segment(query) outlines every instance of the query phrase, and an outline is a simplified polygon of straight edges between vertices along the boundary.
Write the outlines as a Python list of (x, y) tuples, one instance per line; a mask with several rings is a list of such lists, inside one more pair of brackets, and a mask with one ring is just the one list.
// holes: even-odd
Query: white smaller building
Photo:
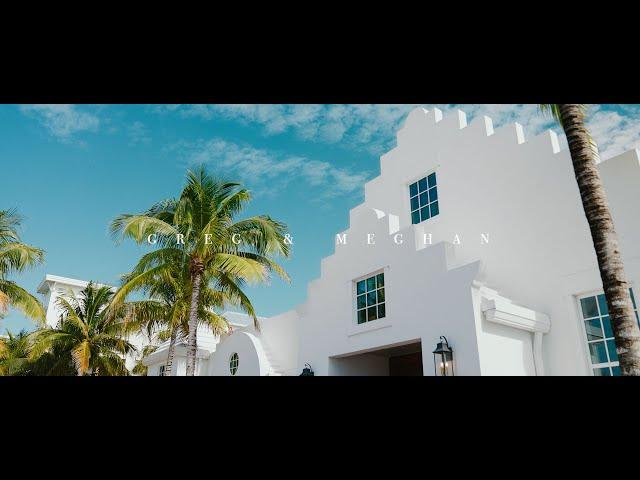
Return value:
[[(298, 359), (296, 329), (296, 315), (286, 314), (271, 318), (259, 317), (260, 331), (256, 330), (252, 319), (246, 315), (234, 312), (226, 312), (222, 315), (229, 321), (232, 329), (230, 333), (222, 336), (216, 336), (206, 327), (199, 327), (197, 340), (198, 344), (196, 376), (272, 376), (295, 375)], [(158, 346), (157, 350), (145, 358), (143, 362), (148, 368), (148, 376), (163, 376), (169, 348), (169, 340)], [(172, 376), (184, 376), (186, 372), (187, 338), (177, 340), (172, 369)]]
[[(38, 287), (37, 292), (43, 295), (43, 304), (46, 310), (46, 325), (56, 328), (62, 312), (58, 304), (58, 298), (62, 297), (69, 298), (78, 298), (80, 293), (90, 282), (54, 275), (47, 274)], [(130, 371), (134, 368), (144, 346), (151, 342), (145, 335), (139, 334), (132, 336), (129, 340), (137, 349), (136, 353), (127, 356), (126, 361), (126, 366)], [(113, 286), (94, 283), (96, 287), (108, 286), (114, 293), (117, 289)]]
[[(247, 376), (268, 376), (295, 375), (298, 358), (296, 326), (297, 316), (291, 312), (269, 318), (259, 317), (259, 330), (256, 330), (252, 319), (244, 314), (233, 312), (226, 312), (222, 315), (228, 320), (231, 327), (230, 333), (221, 337), (213, 334), (210, 329), (202, 326), (198, 328), (198, 346), (196, 375), (205, 376), (213, 375), (218, 376), (242, 375)], [(62, 296), (78, 298), (81, 291), (88, 285), (87, 281), (47, 274), (36, 291), (44, 296), (43, 303), (46, 309), (46, 324), (52, 327), (57, 326), (61, 313), (57, 300)], [(144, 365), (148, 367), (148, 376), (163, 376), (169, 349), (169, 340), (158, 345), (155, 351), (142, 360)], [(184, 376), (186, 373), (187, 339), (178, 338), (176, 346), (172, 370), (172, 376)], [(130, 371), (141, 358), (143, 347), (154, 343), (143, 334), (132, 336), (129, 340), (137, 349), (136, 354), (127, 357), (126, 364)], [(108, 286), (115, 291), (115, 287)]]

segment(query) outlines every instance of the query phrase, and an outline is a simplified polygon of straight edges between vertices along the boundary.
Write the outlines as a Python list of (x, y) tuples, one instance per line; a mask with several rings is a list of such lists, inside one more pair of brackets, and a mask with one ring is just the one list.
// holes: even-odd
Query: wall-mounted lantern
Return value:
[(306, 363), (302, 373), (301, 372), (300, 376), (314, 376), (314, 372), (311, 367), (308, 363)]
[(453, 351), (449, 345), (445, 336), (441, 336), (436, 348), (433, 352), (434, 358), (434, 362), (435, 376), (454, 376), (453, 359)]

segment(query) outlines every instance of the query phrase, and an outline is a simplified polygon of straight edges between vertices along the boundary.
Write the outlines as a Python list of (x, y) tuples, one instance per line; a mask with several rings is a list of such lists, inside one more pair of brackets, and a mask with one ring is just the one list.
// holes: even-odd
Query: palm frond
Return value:
[(11, 272), (21, 272), (29, 268), (36, 266), (44, 261), (44, 252), (38, 248), (19, 242), (10, 242), (3, 244), (0, 243), (0, 275), (6, 275)]
[(21, 311), (28, 317), (39, 322), (45, 322), (46, 313), (41, 303), (35, 297), (12, 281), (5, 280), (0, 278), (0, 313), (6, 312), (6, 309), (11, 306)]

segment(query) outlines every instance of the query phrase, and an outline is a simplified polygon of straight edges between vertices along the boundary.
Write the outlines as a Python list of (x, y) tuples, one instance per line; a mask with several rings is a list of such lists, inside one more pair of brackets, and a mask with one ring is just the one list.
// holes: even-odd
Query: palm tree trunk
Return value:
[(596, 163), (597, 154), (585, 124), (582, 110), (579, 104), (559, 104), (561, 123), (567, 137), (575, 174), (594, 245), (605, 295), (608, 305), (622, 375), (640, 375), (640, 330), (635, 318), (629, 292), (629, 286), (624, 269), (618, 242), (607, 200)]
[(172, 366), (175, 354), (175, 347), (177, 336), (178, 329), (175, 325), (172, 330), (168, 352), (167, 360), (165, 366), (165, 371), (164, 376), (172, 376)]
[(202, 263), (199, 259), (194, 259), (191, 266), (192, 288), (192, 293), (189, 317), (189, 327), (187, 353), (186, 376), (195, 376), (197, 348), (197, 326), (198, 322), (197, 313), (197, 309), (199, 302), (202, 274), (204, 267)]

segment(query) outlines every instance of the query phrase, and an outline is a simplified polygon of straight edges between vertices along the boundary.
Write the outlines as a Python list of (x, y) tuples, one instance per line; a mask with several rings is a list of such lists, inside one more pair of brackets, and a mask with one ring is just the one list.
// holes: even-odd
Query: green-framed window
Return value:
[[(580, 310), (584, 324), (590, 362), (595, 376), (620, 376), (620, 371), (618, 359), (616, 352), (616, 345), (609, 315), (608, 305), (604, 294), (590, 295), (579, 298)], [(638, 312), (638, 306), (632, 289), (630, 289), (631, 298), (637, 321), (640, 326), (640, 316)]]
[(414, 183), (409, 186), (410, 207), (412, 224), (418, 224), (436, 216), (440, 214), (436, 173), (434, 172)]
[(379, 273), (356, 282), (356, 301), (357, 323), (362, 324), (386, 317), (386, 299), (385, 292), (384, 273)]

